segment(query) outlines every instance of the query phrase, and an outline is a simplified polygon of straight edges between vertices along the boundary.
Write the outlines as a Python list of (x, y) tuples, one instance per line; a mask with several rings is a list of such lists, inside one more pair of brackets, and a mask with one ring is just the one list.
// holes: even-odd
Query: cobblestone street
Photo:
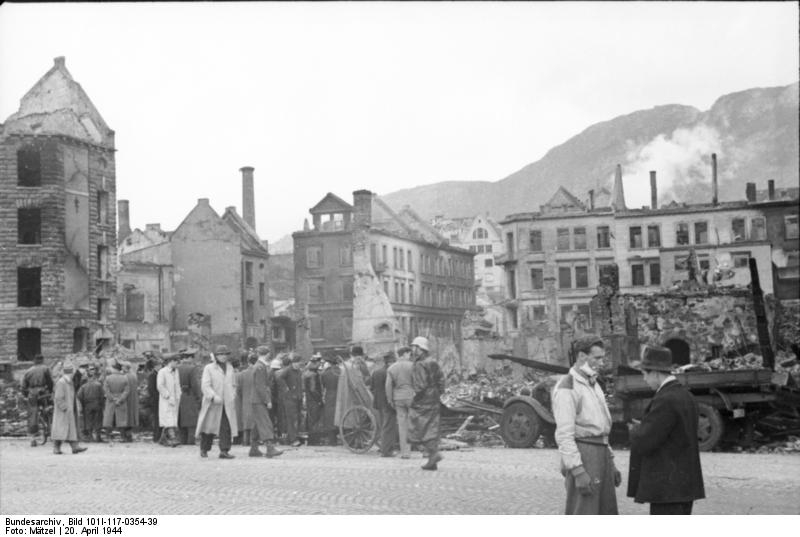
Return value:
[[(273, 460), (247, 458), (247, 447), (233, 446), (234, 461), (218, 460), (216, 446), (207, 459), (201, 459), (195, 447), (162, 448), (146, 441), (129, 444), (86, 444), (90, 450), (80, 455), (52, 455), (52, 444), (32, 449), (21, 439), (0, 439), (0, 511), (4, 514), (497, 514), (560, 514), (564, 498), (563, 485), (557, 469), (557, 452), (550, 449), (521, 450), (480, 448), (447, 452), (438, 472), (420, 471), (421, 457), (418, 453), (410, 460), (380, 458), (375, 450), (365, 455), (353, 455), (343, 448), (321, 447), (289, 448), (283, 456)], [(800, 456), (706, 453), (701, 455), (708, 499), (695, 503), (695, 514), (800, 514)], [(624, 497), (625, 480), (618, 493), (621, 514), (645, 514), (648, 508)], [(626, 477), (629, 453), (617, 451), (616, 462)]]

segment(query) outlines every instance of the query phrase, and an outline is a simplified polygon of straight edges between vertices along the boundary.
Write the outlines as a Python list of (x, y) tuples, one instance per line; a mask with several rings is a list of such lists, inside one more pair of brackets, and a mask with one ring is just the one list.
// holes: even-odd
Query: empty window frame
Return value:
[(20, 307), (37, 307), (41, 306), (41, 267), (18, 267), (17, 272), (17, 278), (18, 298), (17, 305)]
[(244, 265), (245, 285), (248, 286), (253, 286), (253, 263), (247, 260)]
[(574, 249), (579, 250), (583, 250), (587, 248), (586, 231), (586, 227), (577, 227), (573, 229), (573, 233)]
[(37, 208), (20, 208), (18, 211), (18, 244), (41, 244), (41, 209)]
[(649, 262), (650, 281), (650, 285), (661, 285), (661, 274), (660, 263), (654, 262), (650, 263)]
[(690, 243), (689, 236), (689, 223), (677, 223), (676, 226), (676, 245), (687, 245)]
[(630, 236), (629, 245), (630, 248), (642, 248), (643, 245), (642, 240), (642, 230), (641, 226), (631, 226), (629, 229), (629, 238)]
[(751, 219), (750, 238), (752, 240), (767, 240), (766, 231), (765, 218), (761, 217), (758, 217)]
[(699, 222), (694, 222), (694, 232), (695, 244), (706, 244), (709, 242), (708, 229), (708, 223), (704, 221)]
[(784, 221), (785, 239), (796, 239), (800, 237), (800, 230), (798, 226), (798, 215), (789, 215), (784, 217)]
[(648, 237), (648, 247), (653, 248), (661, 246), (660, 235), (660, 227), (657, 225), (648, 225), (647, 229)]
[(559, 289), (568, 289), (572, 287), (572, 267), (558, 267)]
[(733, 218), (731, 226), (731, 233), (732, 242), (737, 242), (746, 240), (746, 229), (745, 218)]
[(597, 231), (597, 248), (610, 248), (610, 230), (608, 226), (598, 226)]
[(529, 247), (530, 251), (538, 252), (542, 250), (542, 230), (530, 230), (529, 235)]
[(543, 279), (543, 268), (532, 268), (530, 272), (531, 276), (531, 286), (533, 290), (539, 290), (544, 288)]
[(29, 146), (21, 147), (17, 152), (17, 174), (19, 186), (41, 186), (41, 160), (40, 151), (36, 148)]
[(575, 288), (588, 288), (588, 266), (575, 266)]
[(569, 228), (557, 228), (557, 241), (556, 250), (570, 250), (570, 233)]
[(632, 286), (645, 286), (645, 281), (644, 264), (635, 264), (631, 266)]

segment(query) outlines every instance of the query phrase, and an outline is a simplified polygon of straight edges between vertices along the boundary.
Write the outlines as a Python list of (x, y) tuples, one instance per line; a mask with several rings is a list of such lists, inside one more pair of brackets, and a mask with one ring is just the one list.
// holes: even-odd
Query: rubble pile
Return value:
[[(748, 353), (742, 356), (732, 357), (727, 358), (721, 357), (694, 364), (688, 364), (679, 368), (677, 372), (700, 371), (723, 371), (763, 369), (763, 360), (762, 356), (752, 353)], [(796, 356), (791, 352), (780, 350), (776, 353), (775, 360), (775, 372), (780, 373), (786, 373), (793, 378), (795, 383), (800, 385), (800, 362)]]
[(521, 380), (515, 379), (512, 375), (504, 373), (484, 373), (472, 375), (465, 380), (453, 383), (446, 387), (445, 393), (441, 398), (442, 403), (450, 407), (457, 407), (461, 406), (458, 399), (476, 402), (485, 402), (502, 408), (503, 404), (508, 398), (523, 393), (531, 394), (539, 383), (549, 376), (540, 372), (531, 371)]
[(794, 436), (790, 436), (785, 440), (773, 442), (748, 450), (749, 452), (762, 454), (783, 453), (789, 454), (792, 453), (800, 453), (800, 437)]
[(446, 439), (465, 444), (467, 446), (479, 446), (483, 447), (504, 446), (505, 442), (499, 432), (500, 426), (495, 417), (485, 414), (475, 414), (467, 417), (456, 432), (446, 435)]
[(27, 434), (27, 408), (19, 390), (19, 385), (15, 382), (0, 381), (0, 436), (23, 436)]

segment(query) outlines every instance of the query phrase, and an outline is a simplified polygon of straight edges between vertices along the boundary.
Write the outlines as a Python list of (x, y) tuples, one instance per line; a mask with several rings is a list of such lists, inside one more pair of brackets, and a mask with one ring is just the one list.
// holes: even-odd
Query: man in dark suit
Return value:
[[(252, 379), (253, 386), (249, 394), (249, 400), (243, 403), (250, 405), (250, 412), (252, 423), (252, 429), (250, 439), (250, 457), (261, 457), (265, 455), (269, 458), (281, 455), (283, 451), (275, 449), (275, 436), (272, 422), (269, 413), (272, 406), (272, 397), (273, 371), (270, 367), (269, 356), (270, 352), (268, 347), (260, 345), (257, 349), (257, 360), (253, 366)], [(258, 446), (260, 442), (265, 442), (267, 450), (265, 454), (259, 450)]]
[(179, 377), (181, 392), (179, 404), (178, 430), (180, 443), (184, 445), (195, 445), (195, 432), (202, 399), (202, 389), (201, 384), (203, 367), (195, 362), (196, 350), (182, 349), (177, 352), (181, 357), (181, 363), (177, 368)]
[(389, 352), (384, 357), (384, 366), (376, 369), (372, 372), (370, 383), (370, 389), (374, 397), (373, 406), (378, 416), (381, 448), (380, 446), (381, 457), (392, 457), (394, 447), (398, 440), (399, 435), (398, 430), (396, 412), (391, 403), (387, 400), (386, 383), (387, 371), (390, 365), (396, 361), (394, 352)]
[(627, 495), (639, 503), (650, 503), (650, 514), (691, 514), (694, 500), (705, 498), (698, 443), (698, 413), (696, 404), (691, 394), (670, 372), (672, 368), (672, 356), (669, 348), (645, 346), (640, 367), (646, 383), (657, 392), (646, 408), (641, 422), (630, 426), (631, 454)]

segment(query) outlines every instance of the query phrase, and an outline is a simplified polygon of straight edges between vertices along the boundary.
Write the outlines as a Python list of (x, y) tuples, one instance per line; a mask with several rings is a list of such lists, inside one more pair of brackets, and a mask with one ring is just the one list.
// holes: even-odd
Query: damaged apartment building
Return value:
[(57, 57), (53, 66), (21, 99), (19, 109), (0, 126), (0, 312), (0, 359), (30, 360), (38, 353), (50, 358), (73, 352), (99, 350), (114, 341), (115, 304), (114, 253), (116, 246), (115, 216), (116, 194), (115, 157), (115, 136), (85, 92), (68, 71), (63, 57)]
[(137, 352), (149, 350), (173, 350), (188, 346), (209, 350), (216, 344), (227, 344), (231, 349), (252, 348), (261, 344), (269, 344), (271, 307), (268, 292), (268, 246), (255, 232), (255, 213), (253, 167), (242, 167), (241, 171), (243, 190), (243, 216), (238, 215), (235, 207), (227, 207), (221, 216), (212, 208), (208, 199), (202, 197), (174, 231), (164, 232), (158, 224), (148, 224), (144, 230), (130, 230), (128, 200), (120, 200), (119, 215), (120, 236), (118, 285), (119, 339), (123, 345)]
[(621, 168), (617, 166), (612, 194), (604, 190), (597, 196), (590, 190), (587, 201), (581, 201), (561, 186), (539, 212), (509, 215), (502, 222), (507, 252), (496, 261), (506, 269), (507, 287), (505, 306), (511, 330), (509, 334), (526, 344), (514, 346), (517, 352), (529, 352), (531, 346), (543, 349), (538, 359), (549, 361), (564, 361), (567, 342), (575, 333), (595, 331), (598, 320), (590, 307), (603, 271), (614, 267), (619, 295), (651, 296), (680, 291), (680, 284), (688, 279), (690, 267), (704, 285), (720, 288), (746, 288), (750, 283), (749, 259), (755, 258), (762, 290), (780, 300), (796, 299), (798, 295), (798, 204), (796, 192), (776, 192), (773, 181), (769, 181), (766, 195), (758, 196), (754, 183), (747, 183), (745, 200), (720, 202), (717, 193), (717, 155), (712, 155), (711, 199), (704, 203), (658, 205), (656, 172), (650, 172), (651, 202), (650, 207), (628, 208), (625, 202)]
[(353, 206), (330, 192), (310, 210), (313, 225), (294, 233), (295, 287), (296, 310), (300, 318), (297, 325), (297, 348), (302, 353), (330, 350), (343, 351), (353, 342), (363, 345), (367, 354), (374, 355), (393, 349), (419, 335), (460, 347), (462, 322), (465, 312), (475, 305), (473, 253), (450, 245), (436, 230), (407, 207), (396, 213), (376, 195), (366, 190), (353, 192)]

